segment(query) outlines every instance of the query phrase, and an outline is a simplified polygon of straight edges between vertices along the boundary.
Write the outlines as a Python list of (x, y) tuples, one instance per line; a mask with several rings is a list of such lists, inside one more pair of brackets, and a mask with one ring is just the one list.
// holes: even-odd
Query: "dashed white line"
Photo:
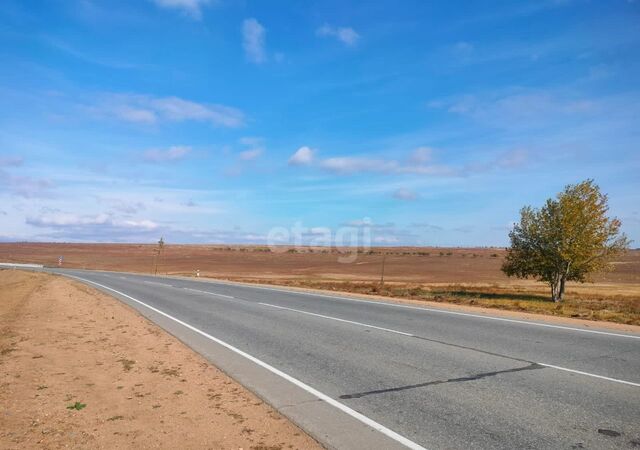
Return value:
[(602, 335), (612, 336), (625, 338), (640, 339), (640, 335), (634, 335), (617, 333), (557, 325), (515, 319), (511, 319), (486, 315), (460, 312), (450, 310), (390, 303), (386, 301), (376, 301), (354, 298), (336, 296), (316, 293), (290, 290), (251, 285), (242, 283), (237, 283), (214, 281), (203, 281), (208, 283), (244, 287), (255, 289), (265, 290), (297, 295), (301, 295), (326, 298), (335, 300), (365, 303), (381, 306), (402, 308), (430, 312), (491, 320), (535, 326)]
[[(368, 328), (376, 329), (397, 334), (404, 335), (410, 337), (417, 337), (416, 335), (396, 330), (376, 326), (369, 324), (334, 317), (295, 309), (261, 302), (259, 304), (261, 305), (308, 315), (351, 324)], [(558, 370), (595, 378), (633, 386), (640, 387), (639, 383), (613, 378), (591, 373), (558, 366), (549, 364), (536, 362), (536, 364), (546, 367)]]
[(169, 287), (173, 287), (172, 285), (158, 282), (150, 281), (143, 280), (144, 283), (148, 284), (159, 285)]
[(210, 292), (196, 289), (191, 288), (183, 287), (183, 289), (190, 291), (211, 295), (217, 296), (230, 299), (235, 299), (235, 297), (227, 295)]
[(426, 450), (424, 447), (397, 433), (381, 424), (337, 401), (331, 397), (259, 359), (213, 336), (189, 324), (139, 300), (124, 293), (104, 285), (79, 277), (71, 275), (67, 276), (86, 282), (90, 283), (113, 292), (131, 300), (179, 324), (228, 349), (249, 360), (280, 377), (288, 381), (334, 407), (401, 444), (413, 450)]
[[(261, 305), (308, 315), (369, 328), (411, 337), (417, 337), (413, 334), (364, 323), (363, 323), (315, 313), (261, 302), (257, 303)], [(536, 363), (542, 366), (562, 371), (618, 383), (638, 387), (640, 387), (640, 383), (619, 379), (549, 364), (537, 362)], [(471, 314), (446, 311), (447, 313), (465, 315), (497, 320), (503, 320), (513, 322), (520, 322), (528, 324), (558, 328), (566, 328), (574, 330), (603, 334), (613, 334), (614, 336), (631, 337), (638, 337), (629, 335), (622, 335), (592, 330), (572, 329), (574, 328), (544, 324), (540, 324), (523, 321)], [(365, 300), (349, 299), (341, 297), (336, 297), (320, 295), (322, 297), (326, 297), (344, 300), (362, 301), (362, 302), (415, 309), (439, 312), (446, 312), (435, 309), (417, 307), (413, 307), (405, 305), (396, 305)], [(206, 294), (232, 299), (236, 297), (183, 287), (183, 289)], [(270, 290), (283, 292), (277, 289), (263, 288)], [(153, 282), (145, 281), (145, 283), (164, 284)], [(91, 281), (90, 282), (98, 285), (99, 284)], [(80, 279), (79, 277), (73, 277)]]
[(259, 304), (264, 306), (268, 306), (274, 308), (291, 311), (299, 313), (323, 318), (332, 320), (356, 325), (368, 328), (377, 329), (379, 330), (411, 337), (415, 337), (415, 335), (408, 333), (400, 331), (358, 322), (324, 315), (295, 309), (271, 304), (265, 303), (260, 302)]
[(587, 376), (605, 380), (619, 383), (633, 386), (640, 387), (640, 383), (636, 383), (624, 380), (613, 378), (581, 371), (576, 370), (563, 367), (542, 363), (538, 363), (539, 365), (559, 370), (568, 372)]

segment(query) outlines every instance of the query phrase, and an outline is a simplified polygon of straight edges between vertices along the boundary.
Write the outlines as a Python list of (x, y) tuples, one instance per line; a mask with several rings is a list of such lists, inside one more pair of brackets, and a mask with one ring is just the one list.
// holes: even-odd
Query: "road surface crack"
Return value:
[(465, 377), (453, 378), (445, 380), (437, 380), (416, 384), (397, 387), (363, 392), (358, 393), (341, 395), (339, 399), (349, 399), (360, 398), (366, 396), (407, 390), (430, 386), (448, 383), (452, 383), (472, 381), (507, 373), (511, 373), (530, 370), (544, 369), (545, 367), (536, 363), (532, 363), (527, 366), (497, 371), (481, 373)]

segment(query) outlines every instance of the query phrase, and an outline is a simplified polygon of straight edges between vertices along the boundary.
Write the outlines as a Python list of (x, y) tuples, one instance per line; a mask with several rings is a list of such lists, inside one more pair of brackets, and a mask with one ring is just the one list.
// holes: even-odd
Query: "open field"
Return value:
[[(279, 253), (262, 246), (191, 245), (167, 245), (158, 263), (158, 273), (193, 276), (198, 269), (201, 276), (243, 281), (283, 284), (304, 287), (373, 294), (531, 312), (640, 325), (640, 250), (632, 250), (616, 262), (614, 271), (598, 275), (593, 284), (568, 284), (567, 299), (562, 306), (547, 302), (548, 290), (545, 284), (508, 278), (499, 270), (505, 250), (492, 248), (376, 248), (358, 255), (353, 263), (339, 263), (339, 253), (324, 248), (282, 249)], [(2, 243), (0, 247), (0, 261), (37, 263), (55, 266), (60, 255), (64, 258), (63, 267), (153, 273), (155, 246), (139, 244), (61, 244), (39, 243)], [(387, 255), (385, 261), (385, 286), (379, 287), (383, 251)]]
[(176, 339), (121, 302), (85, 286), (62, 277), (0, 269), (0, 405), (0, 449), (47, 448), (172, 448), (259, 449), (320, 448), (318, 444), (274, 410)]

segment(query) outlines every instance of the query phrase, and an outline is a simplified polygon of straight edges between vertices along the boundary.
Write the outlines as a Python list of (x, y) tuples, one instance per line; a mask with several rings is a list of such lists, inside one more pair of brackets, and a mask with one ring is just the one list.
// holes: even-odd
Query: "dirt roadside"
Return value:
[(0, 269), (0, 448), (141, 448), (286, 449), (313, 449), (322, 447), (293, 424), (176, 339), (118, 301), (82, 285), (57, 276)]

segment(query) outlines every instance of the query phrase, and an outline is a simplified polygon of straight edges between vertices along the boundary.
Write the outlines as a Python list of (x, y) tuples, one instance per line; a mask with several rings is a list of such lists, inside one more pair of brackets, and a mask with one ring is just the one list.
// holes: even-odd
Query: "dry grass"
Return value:
[(512, 286), (479, 286), (454, 284), (444, 285), (432, 285), (401, 283), (387, 283), (383, 285), (373, 282), (348, 282), (300, 280), (284, 280), (270, 281), (251, 279), (244, 279), (239, 281), (264, 283), (316, 289), (400, 298), (422, 301), (438, 302), (558, 316), (594, 320), (607, 321), (630, 325), (640, 325), (640, 298), (621, 295), (601, 295), (570, 293), (562, 303), (551, 303), (548, 294), (531, 288)]

